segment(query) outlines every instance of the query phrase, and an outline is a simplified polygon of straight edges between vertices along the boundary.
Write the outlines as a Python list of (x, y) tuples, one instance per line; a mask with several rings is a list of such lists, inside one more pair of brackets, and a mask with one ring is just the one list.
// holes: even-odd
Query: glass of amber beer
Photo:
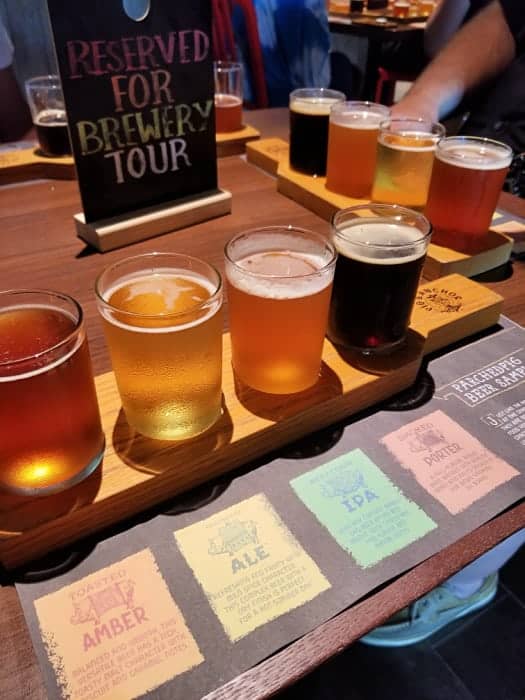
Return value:
[(214, 99), (215, 107), (216, 133), (224, 133), (236, 131), (242, 129), (242, 104), (243, 100), (242, 85), (242, 68), (241, 63), (225, 61), (216, 61), (214, 64), (214, 76), (215, 92)]
[(0, 486), (7, 490), (26, 495), (45, 495), (63, 490), (86, 478), (101, 462), (104, 449), (104, 437), (101, 425), (81, 307), (73, 298), (59, 292), (35, 290), (16, 290), (0, 292), (0, 424), (3, 430), (0, 445)]
[(344, 93), (324, 88), (301, 88), (291, 92), (289, 103), (290, 127), (290, 147), (289, 156), (291, 168), (306, 174), (322, 176), (326, 175), (329, 120), (330, 111), (333, 105), (346, 99)]
[(386, 120), (381, 123), (379, 131), (376, 169), (371, 198), (374, 202), (393, 203), (422, 210), (426, 203), (435, 151), (438, 143), (445, 134), (445, 128), (439, 123), (435, 123), (422, 119), (412, 119), (403, 118)]
[(369, 196), (374, 178), (376, 163), (377, 142), (380, 124), (389, 114), (389, 108), (383, 105), (366, 101), (350, 101), (335, 104), (330, 111), (329, 128), (326, 188), (332, 191), (349, 197), (364, 198)]
[(125, 259), (112, 265), (102, 272), (96, 282), (96, 294), (124, 411), (130, 425), (144, 435), (154, 439), (179, 440), (192, 437), (208, 429), (221, 415), (222, 339), (222, 282), (219, 272), (206, 262), (186, 255), (166, 253), (149, 253)]
[(433, 168), (425, 214), (430, 220), (434, 229), (433, 242), (466, 251), (478, 244), (486, 237), (501, 190), (512, 159), (512, 149), (503, 143), (485, 138), (468, 136), (457, 136), (444, 139), (438, 144)]
[(247, 231), (236, 236), (227, 245), (225, 251), (233, 366), (237, 376), (247, 385), (259, 391), (272, 394), (288, 394), (302, 391), (314, 385), (318, 381), (336, 256), (335, 249), (329, 241), (319, 234), (290, 226), (275, 226)]
[(368, 355), (391, 352), (404, 342), (431, 233), (431, 226), (423, 214), (395, 205), (372, 204), (341, 209), (334, 216), (332, 222), (332, 237), (338, 253), (331, 303), (328, 335), (334, 343)]

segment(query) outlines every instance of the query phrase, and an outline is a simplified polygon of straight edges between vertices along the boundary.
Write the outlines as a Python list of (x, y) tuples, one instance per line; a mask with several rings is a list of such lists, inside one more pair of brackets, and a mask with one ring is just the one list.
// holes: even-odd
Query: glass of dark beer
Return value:
[(55, 74), (28, 79), (25, 84), (27, 97), (38, 139), (40, 149), (46, 156), (57, 157), (71, 154), (71, 150), (65, 106), (60, 79)]
[(104, 442), (81, 306), (73, 298), (57, 292), (34, 290), (14, 290), (0, 293), (0, 424), (3, 430), (0, 445), (0, 485), (6, 490), (27, 495), (44, 495), (60, 491), (80, 481), (97, 468), (103, 457)]
[(404, 342), (431, 233), (430, 223), (422, 214), (400, 206), (370, 203), (337, 211), (332, 220), (333, 241), (338, 253), (330, 309), (329, 338), (336, 344), (368, 355), (391, 352)]
[(289, 104), (290, 114), (290, 165), (293, 169), (306, 174), (322, 176), (326, 175), (328, 141), (329, 119), (331, 109), (333, 105), (346, 99), (344, 93), (324, 88), (301, 88), (291, 92)]

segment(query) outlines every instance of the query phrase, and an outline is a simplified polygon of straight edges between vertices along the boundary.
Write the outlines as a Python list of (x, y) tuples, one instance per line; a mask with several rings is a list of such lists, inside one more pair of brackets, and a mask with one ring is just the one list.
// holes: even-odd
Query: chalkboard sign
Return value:
[(144, 11), (132, 19), (130, 9), (141, 4), (135, 0), (47, 0), (64, 95), (85, 218), (88, 223), (169, 202), (173, 204), (217, 191), (217, 173), (213, 95), (213, 62), (211, 42), (211, 0), (142, 0)]

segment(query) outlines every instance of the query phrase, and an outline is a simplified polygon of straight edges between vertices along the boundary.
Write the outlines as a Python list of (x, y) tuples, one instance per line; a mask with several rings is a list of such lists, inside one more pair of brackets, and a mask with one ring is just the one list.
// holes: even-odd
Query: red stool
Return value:
[(378, 78), (376, 83), (375, 98), (375, 102), (390, 106), (394, 103), (395, 86), (397, 81), (413, 82), (416, 78), (418, 74), (410, 73), (403, 73), (380, 67), (378, 69)]

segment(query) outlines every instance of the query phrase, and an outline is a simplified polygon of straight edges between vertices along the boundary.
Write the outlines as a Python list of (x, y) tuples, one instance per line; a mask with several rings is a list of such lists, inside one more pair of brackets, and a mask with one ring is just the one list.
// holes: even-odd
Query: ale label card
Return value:
[(178, 675), (200, 664), (204, 659), (176, 603), (172, 598), (150, 550), (145, 549), (57, 591), (35, 600), (35, 607), (45, 647), (64, 697), (79, 700), (113, 700), (117, 698), (134, 698), (155, 688)]
[(361, 568), (369, 568), (427, 534), (438, 526), (414, 502), (410, 501), (360, 449), (356, 449), (290, 481), (291, 486), (300, 498), (343, 549), (350, 553)]
[(104, 0), (47, 0), (85, 217), (90, 222), (160, 204), (194, 197), (217, 190), (217, 177), (213, 91), (213, 62), (211, 42), (211, 3), (207, 0), (155, 0), (149, 3), (149, 11), (140, 22), (127, 16), (124, 7), (139, 4)]
[(264, 495), (259, 493), (200, 522), (174, 532), (176, 541), (230, 640), (236, 642), (257, 628), (302, 605), (330, 587), (330, 583), (287, 528)]
[(480, 442), (439, 409), (422, 418), (414, 421), (384, 437), (381, 441), (397, 459), (405, 469), (412, 471), (417, 481), (452, 514), (456, 514), (464, 510), (496, 488), (519, 474), (517, 470), (483, 446)]

